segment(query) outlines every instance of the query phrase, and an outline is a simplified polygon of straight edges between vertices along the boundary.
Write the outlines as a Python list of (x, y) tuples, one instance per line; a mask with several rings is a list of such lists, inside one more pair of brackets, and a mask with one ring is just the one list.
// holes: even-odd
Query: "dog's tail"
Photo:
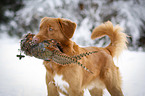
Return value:
[(111, 22), (109, 21), (95, 28), (92, 33), (91, 38), (94, 39), (100, 37), (104, 37), (102, 36), (108, 35), (111, 40), (111, 41), (110, 45), (105, 48), (108, 49), (110, 52), (112, 56), (113, 57), (117, 57), (118, 59), (118, 57), (123, 50), (124, 49), (128, 47), (126, 45), (127, 41), (127, 37), (126, 39), (127, 35), (126, 34), (121, 32), (122, 31), (123, 31), (121, 27), (117, 25), (114, 27), (113, 26)]

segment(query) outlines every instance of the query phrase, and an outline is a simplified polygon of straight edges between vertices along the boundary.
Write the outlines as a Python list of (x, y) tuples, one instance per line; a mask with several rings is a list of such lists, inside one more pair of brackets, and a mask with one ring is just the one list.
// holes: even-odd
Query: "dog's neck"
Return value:
[(73, 55), (75, 52), (74, 47), (73, 49), (74, 43), (74, 42), (70, 40), (65, 40), (67, 41), (61, 41), (61, 45), (63, 49), (62, 49), (65, 54), (69, 55)]

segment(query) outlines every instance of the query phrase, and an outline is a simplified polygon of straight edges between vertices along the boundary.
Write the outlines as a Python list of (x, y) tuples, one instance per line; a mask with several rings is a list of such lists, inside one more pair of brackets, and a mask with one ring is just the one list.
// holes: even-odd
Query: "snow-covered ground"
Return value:
[[(21, 60), (20, 60), (15, 56), (20, 53), (18, 52), (19, 46), (19, 40), (17, 39), (11, 38), (5, 35), (4, 36), (0, 36), (1, 40), (0, 38), (0, 96), (47, 96), (45, 81), (45, 68), (42, 63), (42, 60), (30, 57), (26, 57)], [(124, 51), (122, 55), (120, 57), (118, 61), (116, 59), (115, 61), (117, 66), (119, 66), (123, 79), (123, 87), (122, 85), (123, 91), (125, 96), (145, 96), (145, 53), (143, 52), (128, 51)], [(105, 92), (104, 96), (110, 96), (108, 92), (105, 89), (104, 94)], [(87, 91), (86, 94), (88, 94)]]

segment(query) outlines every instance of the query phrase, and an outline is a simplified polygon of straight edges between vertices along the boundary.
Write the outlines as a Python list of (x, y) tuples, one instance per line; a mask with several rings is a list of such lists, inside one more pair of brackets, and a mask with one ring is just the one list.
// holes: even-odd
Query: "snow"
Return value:
[[(47, 89), (45, 83), (45, 68), (42, 63), (42, 60), (37, 59), (32, 57), (27, 57), (21, 59), (23, 60), (20, 60), (15, 56), (20, 53), (18, 52), (19, 46), (19, 40), (17, 39), (11, 38), (6, 35), (2, 35), (1, 33), (0, 45), (1, 43), (0, 50), (0, 96), (47, 96)], [(118, 61), (115, 58), (114, 60), (116, 65), (119, 66), (121, 72), (123, 83), (123, 87), (122, 85), (123, 91), (125, 96), (145, 96), (145, 90), (144, 92), (145, 86), (145, 62), (144, 57), (145, 59), (145, 54), (144, 52), (140, 52), (130, 51), (127, 50), (123, 52)], [(104, 96), (110, 96), (108, 92), (105, 90), (104, 92)], [(85, 95), (88, 96), (89, 96), (88, 90), (87, 89)]]
[[(82, 26), (78, 28), (77, 32), (74, 33), (73, 38), (74, 42), (77, 42), (78, 45), (83, 45), (81, 46), (89, 45), (93, 45), (94, 44), (94, 40), (92, 40), (90, 36), (91, 36), (91, 33), (89, 29), (87, 28), (92, 26), (88, 26), (90, 25), (89, 22), (88, 18), (87, 18), (83, 20), (81, 25)], [(80, 34), (81, 34), (81, 35), (80, 36)], [(88, 41), (90, 42), (87, 42)]]
[(25, 59), (20, 60), (15, 56), (20, 53), (18, 52), (19, 46), (19, 42), (17, 39), (7, 38), (2, 38), (4, 39), (0, 39), (0, 45), (1, 43), (0, 50), (1, 48), (0, 53), (0, 96), (45, 96), (47, 95), (46, 91), (45, 78), (45, 69), (43, 65), (42, 66), (42, 61), (31, 57), (25, 57)]

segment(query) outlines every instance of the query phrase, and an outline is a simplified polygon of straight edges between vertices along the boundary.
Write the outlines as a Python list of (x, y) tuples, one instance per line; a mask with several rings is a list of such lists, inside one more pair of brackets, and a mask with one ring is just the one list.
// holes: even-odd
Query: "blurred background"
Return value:
[(145, 50), (145, 1), (143, 0), (1, 0), (0, 7), (0, 33), (6, 33), (11, 36), (14, 37), (20, 38), (26, 33), (30, 32), (37, 33), (39, 30), (39, 23), (41, 19), (42, 18), (46, 16), (51, 17), (62, 18), (66, 18), (71, 20), (77, 23), (77, 28), (73, 40), (84, 46), (93, 45), (97, 44), (101, 46), (105, 46), (109, 41), (107, 37), (102, 38), (93, 42), (90, 39), (89, 41), (90, 35), (85, 36), (83, 35), (79, 35), (82, 33), (87, 34), (91, 34), (92, 30), (97, 26), (104, 22), (108, 21), (108, 20), (112, 21), (114, 25), (118, 24), (124, 28), (125, 32), (126, 33), (130, 36), (128, 39), (129, 43), (128, 45), (129, 49), (134, 50)]
[[(38, 33), (39, 29), (39, 25), (41, 18), (46, 16), (48, 17), (65, 18), (77, 23), (77, 27), (74, 35), (72, 39), (74, 41), (81, 46), (93, 46), (102, 47), (107, 46), (110, 42), (108, 36), (94, 40), (91, 40), (90, 38), (92, 30), (99, 25), (109, 20), (113, 23), (113, 25), (119, 24), (120, 26), (124, 28), (124, 32), (128, 35), (128, 47), (129, 51), (126, 50), (119, 61), (119, 64), (117, 64), (120, 68), (124, 78), (123, 79), (125, 82), (123, 86), (125, 94), (125, 96), (145, 96), (145, 92), (143, 91), (145, 84), (141, 81), (145, 80), (145, 71), (144, 73), (145, 65), (145, 61), (143, 58), (145, 55), (144, 50), (145, 52), (145, 0), (1, 0), (0, 3), (0, 64), (0, 96), (42, 96), (46, 96), (45, 75), (45, 69), (43, 65), (42, 66), (42, 61), (35, 58), (30, 57), (26, 57), (26, 59), (19, 60), (16, 58), (16, 54), (19, 54), (19, 42), (22, 36), (27, 33)], [(133, 92), (138, 89), (137, 93)], [(109, 96), (107, 92), (105, 96)], [(137, 78), (133, 77), (139, 76), (141, 76)]]

